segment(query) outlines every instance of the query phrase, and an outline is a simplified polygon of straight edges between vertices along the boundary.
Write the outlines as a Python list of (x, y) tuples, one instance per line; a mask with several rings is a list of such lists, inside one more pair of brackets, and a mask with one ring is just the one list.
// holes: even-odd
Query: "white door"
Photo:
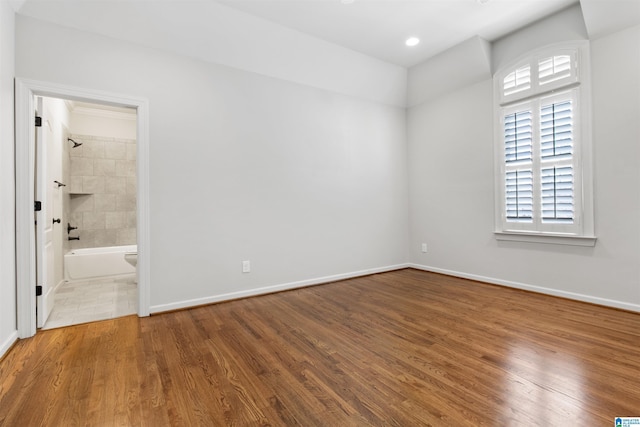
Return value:
[[(36, 285), (41, 287), (41, 293), (36, 299), (36, 313), (37, 327), (43, 327), (53, 307), (54, 270), (53, 237), (53, 214), (54, 210), (53, 203), (53, 192), (57, 186), (49, 176), (51, 165), (48, 149), (53, 140), (53, 132), (45, 117), (41, 118), (41, 126), (36, 127), (35, 201), (41, 201), (41, 210), (35, 212), (36, 242)], [(44, 112), (42, 97), (36, 97), (36, 116), (42, 116)]]

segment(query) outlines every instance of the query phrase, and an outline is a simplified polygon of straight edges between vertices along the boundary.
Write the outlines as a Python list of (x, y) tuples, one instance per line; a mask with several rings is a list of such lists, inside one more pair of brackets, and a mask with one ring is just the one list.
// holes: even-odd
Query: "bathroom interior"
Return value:
[(48, 316), (42, 322), (42, 330), (130, 315), (137, 312), (137, 289), (136, 270), (137, 260), (136, 227), (137, 216), (136, 201), (137, 182), (136, 169), (136, 109), (125, 108), (51, 98), (42, 98), (42, 125), (51, 142), (46, 139), (46, 170), (37, 169), (51, 189), (46, 211), (50, 212), (53, 235), (50, 256), (44, 262), (54, 264), (48, 267), (54, 277), (46, 277), (52, 284), (48, 299)]

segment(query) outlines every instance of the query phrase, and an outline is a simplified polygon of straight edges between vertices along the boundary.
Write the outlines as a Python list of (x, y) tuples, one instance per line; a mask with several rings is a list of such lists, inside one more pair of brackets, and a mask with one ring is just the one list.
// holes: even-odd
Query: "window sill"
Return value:
[(534, 243), (577, 246), (588, 247), (594, 247), (597, 239), (595, 236), (579, 236), (560, 234), (554, 234), (548, 233), (542, 234), (538, 234), (519, 232), (507, 232), (498, 231), (494, 232), (496, 240), (503, 241), (512, 241)]

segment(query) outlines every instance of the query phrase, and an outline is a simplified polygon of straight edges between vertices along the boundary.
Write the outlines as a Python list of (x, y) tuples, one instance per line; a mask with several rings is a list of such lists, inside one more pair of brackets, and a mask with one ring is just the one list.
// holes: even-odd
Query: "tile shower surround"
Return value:
[(71, 231), (70, 236), (79, 236), (80, 240), (69, 241), (69, 249), (127, 245), (136, 244), (136, 192), (137, 188), (136, 167), (136, 140), (72, 134), (69, 137), (78, 142), (82, 142), (82, 146), (69, 149), (70, 162), (69, 171), (69, 224), (79, 229)]

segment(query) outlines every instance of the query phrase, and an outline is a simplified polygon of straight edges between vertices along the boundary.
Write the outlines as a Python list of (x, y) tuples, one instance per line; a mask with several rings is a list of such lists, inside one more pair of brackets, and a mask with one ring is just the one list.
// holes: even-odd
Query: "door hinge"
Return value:
[(36, 296), (41, 296), (43, 291), (43, 286), (36, 286)]
[(34, 211), (41, 211), (42, 209), (42, 205), (41, 201), (34, 201)]
[(41, 127), (42, 125), (42, 117), (36, 116), (35, 119), (35, 126), (37, 127)]

